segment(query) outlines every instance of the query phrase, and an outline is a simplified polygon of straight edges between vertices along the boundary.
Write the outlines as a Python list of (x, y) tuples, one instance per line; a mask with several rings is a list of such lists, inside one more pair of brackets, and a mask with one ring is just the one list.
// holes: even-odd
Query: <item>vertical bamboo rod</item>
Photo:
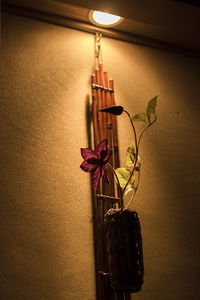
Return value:
[[(115, 153), (114, 158), (115, 156), (115, 168), (118, 168), (119, 166), (119, 159), (118, 142), (117, 128), (116, 121), (116, 116), (114, 115), (112, 115), (113, 131), (114, 148)], [(109, 82), (110, 84), (111, 93), (110, 91), (111, 102), (111, 106), (114, 106), (115, 105), (114, 94), (114, 82), (111, 78)]]
[[(115, 169), (119, 168), (120, 165), (119, 156), (118, 137), (117, 131), (117, 127), (116, 116), (112, 114), (113, 133), (113, 137), (114, 151), (114, 167)], [(115, 105), (114, 92), (114, 83), (113, 79), (111, 79), (109, 80), (110, 92), (111, 106), (113, 106)], [(121, 193), (122, 192), (120, 187), (118, 185), (117, 188), (117, 196), (120, 197)]]
[[(109, 201), (101, 201), (101, 199), (98, 203), (99, 207), (99, 230), (101, 233), (101, 237), (100, 235), (99, 240), (101, 245), (100, 262), (100, 269), (103, 270), (103, 274), (108, 272), (108, 265), (106, 253), (106, 243), (104, 229), (104, 216), (106, 212), (108, 209), (107, 205)], [(99, 277), (101, 288), (100, 294), (104, 296), (103, 297), (102, 300), (105, 299), (114, 300), (112, 294), (113, 296), (113, 292), (109, 284), (109, 277), (107, 276), (99, 276)], [(99, 70), (96, 70), (96, 81), (98, 85), (97, 91), (98, 97), (98, 109), (102, 109), (105, 104), (102, 93), (103, 89), (101, 87), (101, 79), (100, 75), (103, 71), (103, 67), (100, 63), (99, 66)], [(104, 123), (103, 114), (99, 112), (98, 115), (98, 122), (100, 135), (99, 136), (99, 142), (106, 137), (106, 133), (104, 130)], [(101, 187), (101, 193), (106, 194), (107, 194), (107, 184), (103, 181), (102, 180)], [(102, 79), (102, 84), (103, 82), (103, 77)]]
[[(112, 136), (112, 124), (110, 116), (110, 114), (103, 113), (104, 117), (104, 118), (106, 121), (106, 136), (108, 140), (108, 148), (111, 150), (113, 150)], [(108, 168), (108, 175), (110, 182), (107, 186), (107, 194), (110, 195), (115, 196), (114, 184), (114, 180), (112, 172)], [(116, 293), (114, 292), (109, 284), (108, 288), (109, 294), (109, 298), (107, 299), (116, 300)], [(113, 204), (112, 200), (110, 200), (105, 203), (104, 215), (113, 205)], [(105, 106), (108, 107), (110, 106), (109, 92), (110, 91), (106, 90), (105, 95)], [(108, 77), (107, 72), (104, 72), (104, 76), (105, 88), (109, 89), (108, 88)], [(106, 255), (105, 260), (105, 265), (107, 272), (109, 272), (108, 263), (108, 259)], [(112, 159), (108, 162), (113, 166)], [(105, 236), (105, 247), (106, 245), (106, 234)]]
[[(107, 115), (107, 135), (109, 147), (109, 149), (113, 150), (114, 146), (113, 148), (112, 128), (112, 119), (110, 114), (104, 113), (104, 115)], [(108, 171), (109, 176), (110, 180), (110, 184), (108, 186), (108, 194), (111, 195), (115, 195), (114, 178), (114, 177), (111, 171), (109, 169)], [(106, 91), (106, 105), (107, 107), (111, 106), (110, 99), (110, 94), (108, 88), (109, 88), (108, 83), (108, 76), (107, 72), (104, 72), (105, 86), (107, 90)], [(113, 156), (109, 163), (113, 166)], [(111, 207), (113, 203), (111, 201), (110, 205)], [(114, 156), (114, 153), (113, 154)]]
[[(112, 115), (113, 128), (114, 138), (114, 146), (117, 146), (118, 148), (118, 139), (117, 135), (116, 120), (116, 116), (114, 115)], [(114, 106), (115, 105), (114, 94), (114, 83), (113, 79), (110, 79), (109, 82), (110, 90), (111, 106)]]
[[(109, 129), (113, 128), (112, 127), (111, 115), (109, 114), (107, 114), (107, 129)], [(109, 92), (110, 91), (106, 90), (106, 105), (107, 107), (111, 106), (110, 101)], [(107, 72), (104, 72), (105, 84), (106, 89), (108, 89), (108, 76)], [(111, 129), (110, 131), (108, 130), (108, 139), (110, 139), (110, 135)]]
[[(98, 112), (99, 129), (100, 131), (100, 141), (104, 139), (103, 123), (103, 118), (102, 113)], [(103, 108), (102, 105), (101, 92), (100, 88), (97, 89), (98, 101), (98, 108), (99, 110)], [(98, 70), (96, 70), (96, 81), (99, 86), (100, 86), (100, 71)]]
[[(103, 243), (102, 238), (104, 234), (102, 230), (102, 212), (103, 202), (99, 201), (96, 195), (101, 193), (102, 191), (100, 186), (95, 194), (95, 200), (94, 198), (96, 210), (95, 223), (95, 228), (97, 239), (96, 238), (97, 243), (96, 252), (97, 268), (97, 272), (101, 271), (104, 267), (103, 258), (104, 254), (103, 251), (104, 247)], [(93, 111), (93, 126), (94, 138), (94, 142), (95, 150), (100, 140), (99, 134), (100, 135), (98, 128), (99, 128), (98, 113), (98, 108), (100, 100), (100, 96), (98, 90), (96, 89), (97, 77), (94, 75), (92, 75), (92, 89)], [(97, 291), (99, 299), (104, 299), (106, 298), (104, 285), (105, 286), (103, 278), (97, 274)]]
[[(113, 155), (114, 159), (110, 161), (111, 165), (115, 168), (119, 167), (118, 139), (117, 132), (116, 117), (109, 114), (97, 112), (100, 109), (115, 105), (114, 100), (114, 85), (113, 80), (110, 80), (108, 85), (108, 76), (107, 72), (103, 73), (103, 68), (102, 64), (99, 64), (99, 69), (96, 70), (96, 76), (92, 74), (92, 91), (93, 113), (93, 127), (94, 143), (95, 149), (100, 141), (106, 137), (108, 138), (108, 148), (113, 150)], [(114, 291), (111, 287), (109, 281), (109, 276), (105, 274), (108, 273), (108, 262), (106, 252), (106, 242), (104, 230), (104, 216), (108, 209), (112, 207), (112, 200), (105, 199), (101, 200), (95, 196), (96, 222), (95, 228), (97, 237), (97, 249), (96, 247), (97, 265), (98, 275), (97, 282), (97, 292), (98, 300), (130, 300), (131, 298), (130, 293), (119, 293)], [(110, 195), (116, 198), (113, 174), (112, 174), (109, 169), (108, 174), (111, 182), (108, 186), (103, 180), (96, 194), (101, 194)], [(112, 90), (109, 92), (109, 88)]]
[(92, 108), (93, 116), (93, 131), (94, 141), (94, 145), (95, 149), (96, 149), (98, 142), (98, 131), (97, 114), (97, 93), (95, 85), (96, 85), (96, 79), (95, 74), (92, 74), (92, 96), (93, 110)]
[[(106, 108), (106, 105), (105, 92), (103, 88), (104, 86), (103, 68), (103, 65), (101, 64), (99, 64), (100, 78), (100, 85), (102, 89), (101, 88), (102, 104), (102, 108)], [(104, 114), (102, 114), (103, 121), (103, 125), (104, 137), (106, 133), (106, 115)]]
[[(105, 79), (103, 76), (103, 65), (99, 63), (100, 75), (100, 79), (102, 98), (102, 104), (103, 108), (107, 108), (106, 98), (106, 94), (104, 90), (103, 84)], [(109, 277), (108, 276), (104, 278), (106, 298), (104, 299), (114, 300), (114, 293), (110, 285), (109, 281)], [(103, 205), (102, 216), (102, 225), (103, 233), (104, 231), (104, 216), (105, 214), (111, 206), (110, 204), (111, 202), (109, 199), (102, 201)], [(104, 264), (104, 268), (105, 272), (109, 272), (108, 267), (108, 261), (106, 253), (106, 237), (105, 232), (103, 235), (104, 255), (104, 260), (103, 258)], [(110, 183), (109, 185), (103, 181), (102, 182), (102, 188), (103, 194), (112, 195), (113, 195), (113, 191), (110, 191)], [(99, 114), (102, 114), (102, 119), (98, 121), (103, 124), (102, 125), (104, 130), (104, 136), (107, 137), (106, 131), (107, 131), (107, 122), (106, 114), (101, 113)], [(112, 150), (112, 145), (108, 138), (108, 148)], [(108, 172), (108, 176), (112, 181), (112, 174), (110, 174), (110, 169)]]

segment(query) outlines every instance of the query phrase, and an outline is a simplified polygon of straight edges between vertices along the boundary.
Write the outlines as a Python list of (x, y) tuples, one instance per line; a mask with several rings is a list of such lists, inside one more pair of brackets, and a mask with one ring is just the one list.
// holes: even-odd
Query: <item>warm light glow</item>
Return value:
[(104, 27), (111, 27), (116, 25), (120, 23), (120, 22), (124, 19), (119, 16), (103, 12), (97, 11), (91, 11), (89, 15), (89, 17), (92, 23), (94, 23), (96, 25)]

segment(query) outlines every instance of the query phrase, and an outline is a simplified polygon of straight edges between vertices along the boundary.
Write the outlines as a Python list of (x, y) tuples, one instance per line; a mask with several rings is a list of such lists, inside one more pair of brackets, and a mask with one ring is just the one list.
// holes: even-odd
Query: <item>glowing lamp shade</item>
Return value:
[(92, 23), (98, 26), (105, 27), (110, 27), (115, 26), (122, 22), (123, 20), (123, 18), (119, 16), (103, 12), (99, 11), (97, 11), (92, 10), (89, 14), (89, 18)]

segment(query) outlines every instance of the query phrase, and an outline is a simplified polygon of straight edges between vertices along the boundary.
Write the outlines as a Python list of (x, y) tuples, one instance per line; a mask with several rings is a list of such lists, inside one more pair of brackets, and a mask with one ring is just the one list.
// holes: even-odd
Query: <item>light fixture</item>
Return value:
[(103, 27), (112, 27), (117, 25), (122, 22), (124, 18), (123, 18), (119, 16), (103, 12), (99, 11), (91, 10), (89, 13), (89, 18), (92, 23), (98, 26)]

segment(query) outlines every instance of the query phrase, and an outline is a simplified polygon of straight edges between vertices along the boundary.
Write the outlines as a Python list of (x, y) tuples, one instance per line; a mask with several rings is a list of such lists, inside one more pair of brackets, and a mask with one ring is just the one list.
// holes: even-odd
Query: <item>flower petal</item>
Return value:
[(100, 159), (100, 154), (102, 151), (106, 151), (107, 149), (108, 140), (106, 139), (105, 139), (101, 141), (98, 145), (95, 152), (99, 157)]
[(96, 164), (92, 164), (88, 163), (85, 159), (85, 161), (83, 161), (81, 165), (80, 166), (80, 167), (83, 171), (91, 173), (91, 172), (96, 171), (94, 170), (98, 167), (97, 166)]
[(100, 153), (101, 159), (104, 165), (108, 162), (112, 153), (112, 150), (105, 150), (107, 151), (103, 151)]
[(106, 183), (109, 183), (109, 180), (107, 175), (107, 171), (104, 165), (102, 168), (102, 177)]
[(94, 188), (97, 189), (98, 189), (101, 175), (101, 169), (102, 168), (98, 167), (97, 168), (92, 174), (92, 183)]
[(98, 159), (98, 157), (96, 153), (90, 148), (81, 148), (81, 154), (85, 161), (86, 160), (93, 158)]

